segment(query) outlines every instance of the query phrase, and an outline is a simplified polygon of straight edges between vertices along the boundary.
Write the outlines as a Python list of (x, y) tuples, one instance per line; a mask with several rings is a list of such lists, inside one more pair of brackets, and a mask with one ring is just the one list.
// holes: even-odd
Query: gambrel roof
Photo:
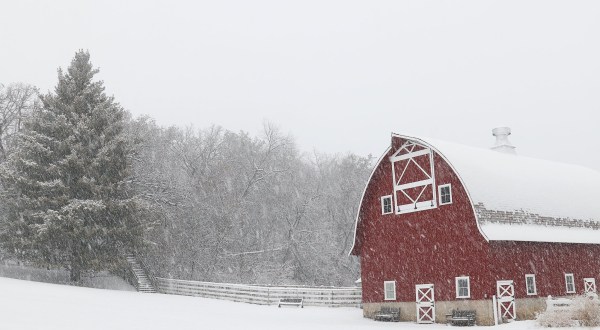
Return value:
[(490, 240), (542, 241), (547, 242), (590, 243), (600, 244), (600, 172), (581, 166), (561, 163), (505, 153), (432, 139), (394, 135), (402, 138), (414, 140), (430, 146), (439, 154), (455, 169), (470, 197), (482, 232)]
[(600, 244), (600, 172), (584, 167), (500, 152), (489, 149), (473, 147), (427, 138), (395, 134), (391, 136), (414, 141), (428, 147), (442, 156), (458, 175), (471, 200), (481, 233), (488, 241), (526, 241)]

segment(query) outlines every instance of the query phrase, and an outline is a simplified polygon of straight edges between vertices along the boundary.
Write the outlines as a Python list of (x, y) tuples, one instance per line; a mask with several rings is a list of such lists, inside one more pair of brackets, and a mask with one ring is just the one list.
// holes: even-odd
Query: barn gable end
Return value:
[[(432, 209), (430, 196), (425, 198), (426, 203), (421, 211), (418, 206), (410, 212), (405, 213), (399, 210), (390, 214), (382, 214), (380, 200), (382, 196), (405, 194), (399, 191), (394, 194), (394, 176), (392, 168), (392, 161), (397, 149), (391, 147), (376, 167), (365, 191), (362, 202), (357, 240), (353, 252), (361, 256), (363, 295), (364, 301), (380, 301), (383, 297), (383, 281), (396, 280), (397, 298), (402, 299), (413, 299), (415, 292), (412, 282), (428, 283), (435, 278), (438, 286), (446, 288), (440, 298), (454, 299), (454, 282), (447, 282), (449, 274), (451, 279), (470, 273), (479, 279), (481, 267), (472, 261), (484, 259), (487, 254), (485, 247), (486, 240), (479, 232), (468, 196), (459, 179), (441, 156), (432, 150), (432, 164), (435, 175), (433, 190), (437, 191), (438, 186), (451, 184), (453, 203), (445, 205), (439, 205), (438, 195)], [(407, 168), (404, 174), (407, 183), (422, 181), (422, 172), (419, 166)], [(394, 135), (392, 145), (402, 146), (408, 140)], [(474, 290), (474, 297), (483, 297), (486, 293), (481, 290)], [(444, 264), (448, 261), (447, 267), (442, 271), (431, 264)], [(482, 281), (474, 281), (475, 286)], [(365, 288), (372, 285), (371, 291)], [(407, 193), (417, 193), (413, 190)], [(466, 215), (464, 210), (470, 210)]]

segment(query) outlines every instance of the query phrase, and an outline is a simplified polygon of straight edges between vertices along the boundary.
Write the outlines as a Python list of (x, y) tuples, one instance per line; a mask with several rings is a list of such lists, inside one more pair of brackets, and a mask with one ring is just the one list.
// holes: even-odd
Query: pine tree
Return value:
[(1, 170), (3, 182), (8, 192), (8, 211), (3, 222), (0, 235), (4, 249), (21, 258), (43, 265), (62, 266), (69, 270), (72, 281), (79, 281), (82, 271), (110, 269), (116, 266), (123, 251), (132, 249), (140, 244), (144, 226), (139, 219), (140, 204), (127, 185), (131, 169), (131, 157), (132, 149), (124, 132), (125, 111), (110, 97), (105, 94), (102, 81), (92, 81), (98, 70), (93, 68), (88, 51), (78, 51), (65, 74), (60, 68), (55, 92), (42, 97), (43, 108), (37, 111), (25, 122), (17, 150)]

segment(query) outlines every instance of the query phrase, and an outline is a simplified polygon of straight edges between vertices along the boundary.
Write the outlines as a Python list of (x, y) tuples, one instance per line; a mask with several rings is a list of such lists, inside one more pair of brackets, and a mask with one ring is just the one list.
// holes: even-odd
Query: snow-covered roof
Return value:
[(401, 138), (410, 139), (428, 145), (445, 158), (461, 179), (472, 201), (481, 231), (490, 240), (506, 240), (600, 244), (600, 202), (598, 197), (600, 190), (600, 172), (580, 166), (503, 153), (487, 149), (473, 147), (427, 138), (420, 138), (394, 134)]

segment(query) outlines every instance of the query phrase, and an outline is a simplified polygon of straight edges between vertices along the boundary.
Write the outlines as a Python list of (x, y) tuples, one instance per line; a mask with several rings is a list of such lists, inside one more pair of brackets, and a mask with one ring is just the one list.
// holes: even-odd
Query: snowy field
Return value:
[[(69, 272), (63, 269), (53, 269), (49, 270), (36, 268), (31, 266), (11, 264), (0, 264), (0, 277), (19, 279), (31, 281), (60, 284), (69, 284)], [(95, 288), (129, 291), (137, 291), (134, 287), (121, 278), (110, 274), (107, 272), (100, 272), (91, 277), (84, 274), (81, 279), (81, 286)]]
[[(324, 307), (286, 308), (278, 308), (274, 306), (263, 306), (208, 299), (158, 294), (145, 294), (134, 292), (95, 289), (0, 278), (0, 329), (25, 329), (29, 330), (50, 329), (72, 330), (93, 329), (141, 329), (145, 330), (186, 329), (223, 329), (228, 330), (253, 329), (270, 330), (281, 329), (292, 330), (297, 329), (308, 330), (389, 329), (449, 329), (443, 325), (419, 325), (411, 323), (392, 323), (378, 322), (363, 318), (359, 308), (328, 308)], [(495, 329), (507, 330), (512, 329), (539, 329), (531, 320), (499, 326)], [(489, 327), (474, 327), (480, 329), (492, 329)]]

